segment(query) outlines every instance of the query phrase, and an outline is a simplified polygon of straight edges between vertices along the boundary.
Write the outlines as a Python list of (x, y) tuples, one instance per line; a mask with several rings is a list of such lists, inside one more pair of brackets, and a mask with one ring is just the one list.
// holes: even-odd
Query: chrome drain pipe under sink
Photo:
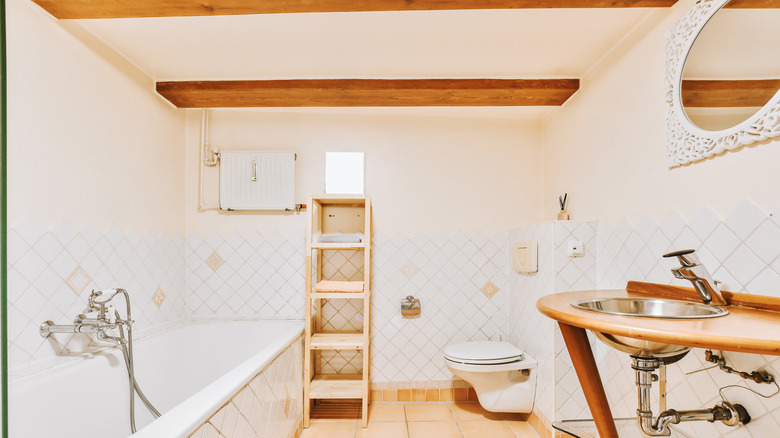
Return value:
[[(636, 384), (638, 392), (638, 407), (637, 411), (639, 424), (645, 434), (651, 436), (671, 436), (670, 425), (683, 422), (698, 421), (706, 421), (711, 422), (720, 421), (729, 426), (735, 426), (749, 423), (751, 417), (742, 405), (734, 404), (724, 401), (710, 409), (682, 410), (669, 409), (663, 410), (654, 420), (651, 404), (651, 391), (653, 381), (658, 380), (658, 376), (653, 373), (663, 364), (658, 358), (632, 356), (632, 366), (636, 374)], [(662, 394), (661, 410), (665, 408), (664, 395)]]

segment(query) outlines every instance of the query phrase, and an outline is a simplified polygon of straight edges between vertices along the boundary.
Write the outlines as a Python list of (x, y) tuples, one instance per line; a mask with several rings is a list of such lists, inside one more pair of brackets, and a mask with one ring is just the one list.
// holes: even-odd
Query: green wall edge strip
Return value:
[(0, 364), (2, 387), (2, 437), (8, 438), (8, 374), (7, 367), (8, 363), (7, 356), (8, 351), (7, 332), (7, 210), (7, 70), (6, 47), (6, 5), (4, 0), (0, 0), (0, 133), (0, 262), (0, 311), (0, 353), (2, 357)]

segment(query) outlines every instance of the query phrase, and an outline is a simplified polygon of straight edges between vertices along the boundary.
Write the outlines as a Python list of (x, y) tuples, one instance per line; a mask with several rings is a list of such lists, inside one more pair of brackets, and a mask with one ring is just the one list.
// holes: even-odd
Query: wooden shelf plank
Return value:
[(311, 299), (364, 299), (367, 295), (364, 293), (356, 293), (334, 292), (322, 292), (324, 293), (311, 292)]
[(310, 345), (311, 349), (316, 350), (359, 350), (363, 349), (364, 343), (363, 333), (317, 333), (312, 335)]
[(347, 399), (351, 398), (358, 399), (363, 397), (363, 379), (362, 375), (321, 375), (315, 376), (311, 383), (311, 387), (309, 395), (311, 399)]
[[(32, 0), (58, 19), (117, 18), (236, 15), (255, 14), (333, 12), (406, 11), (443, 10), (551, 8), (614, 8), (637, 7), (669, 7), (676, 3), (676, 0), (424, 0), (382, 0), (360, 1), (330, 0), (284, 0), (268, 1), (246, 0), (144, 0), (122, 1), (68, 0)], [(761, 0), (765, 3), (772, 0)]]
[(321, 205), (329, 205), (336, 204), (345, 205), (364, 206), (366, 197), (364, 194), (347, 195), (345, 194), (311, 194), (312, 201), (317, 202)]
[(365, 248), (365, 244), (361, 242), (362, 243), (317, 243), (315, 242), (310, 246), (314, 249), (320, 249), (343, 250), (359, 250)]
[(158, 82), (156, 86), (157, 92), (179, 108), (252, 107), (408, 107), (431, 106), (560, 106), (579, 89), (579, 79), (486, 79), (330, 79), (207, 81)]
[(324, 280), (317, 283), (315, 287), (315, 292), (320, 293), (334, 292), (347, 293), (363, 293), (365, 284), (364, 281), (334, 281)]

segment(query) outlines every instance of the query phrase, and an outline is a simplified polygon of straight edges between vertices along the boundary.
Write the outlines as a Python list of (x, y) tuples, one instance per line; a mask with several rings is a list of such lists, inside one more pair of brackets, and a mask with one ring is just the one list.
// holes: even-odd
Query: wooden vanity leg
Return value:
[(563, 337), (592, 415), (600, 438), (619, 438), (614, 421), (592, 351), (585, 329), (558, 322)]

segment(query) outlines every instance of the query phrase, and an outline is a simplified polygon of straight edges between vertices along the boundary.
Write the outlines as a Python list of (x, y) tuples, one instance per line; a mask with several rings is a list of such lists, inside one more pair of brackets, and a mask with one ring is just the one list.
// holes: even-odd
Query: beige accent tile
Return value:
[(79, 266), (71, 273), (66, 282), (71, 289), (79, 296), (88, 285), (90, 283), (91, 279), (84, 269), (80, 266)]
[(426, 393), (425, 401), (428, 402), (435, 402), (439, 401), (439, 390), (437, 389), (426, 389), (425, 395)]
[(407, 421), (411, 422), (418, 421), (454, 421), (454, 419), (448, 405), (443, 403), (410, 403), (404, 405), (405, 408)]
[(397, 392), (397, 401), (402, 402), (408, 402), (412, 401), (411, 390), (412, 389), (398, 389)]
[(429, 438), (433, 437), (440, 438), (463, 438), (455, 422), (412, 422), (408, 424), (410, 438)]
[(389, 422), (406, 421), (404, 405), (400, 403), (373, 403), (369, 405), (369, 422)]
[(366, 428), (358, 427), (357, 428), (356, 438), (404, 438), (408, 437), (406, 422), (402, 421), (398, 422), (382, 422), (370, 423)]
[(206, 263), (213, 271), (217, 271), (225, 262), (223, 258), (216, 252), (214, 252), (207, 258)]
[(457, 402), (448, 404), (457, 421), (466, 420), (502, 420), (501, 414), (487, 411), (477, 402)]
[(454, 400), (457, 401), (468, 401), (468, 388), (455, 388), (453, 389), (454, 393)]
[(492, 298), (499, 290), (500, 289), (491, 282), (489, 280), (481, 289), (484, 295), (488, 297), (488, 298)]
[(356, 433), (357, 421), (350, 421), (348, 422), (312, 422), (309, 428), (303, 430), (303, 431), (299, 438), (323, 438), (346, 437), (352, 437)]
[(383, 390), (383, 401), (386, 402), (392, 402), (397, 401), (397, 391), (395, 390)]
[(502, 421), (459, 421), (458, 424), (462, 433), (464, 438), (480, 438), (484, 437), (497, 438), (515, 438), (515, 436), (511, 429)]
[(445, 402), (449, 402), (454, 401), (454, 393), (453, 388), (444, 388), (440, 389), (440, 401)]
[(539, 438), (539, 435), (529, 423), (525, 421), (511, 420), (505, 420), (507, 425), (514, 433), (518, 438)]
[(425, 389), (419, 388), (414, 388), (416, 389), (412, 389), (412, 401), (417, 402), (424, 402), (425, 400)]
[(468, 388), (468, 400), (471, 401), (478, 401), (478, 398), (476, 392), (474, 388)]
[(166, 297), (164, 292), (158, 287), (153, 296), (153, 300), (155, 304), (156, 304), (158, 308), (162, 305)]
[(371, 390), (370, 393), (370, 398), (371, 402), (382, 402), (383, 400), (383, 391), (381, 390)]

